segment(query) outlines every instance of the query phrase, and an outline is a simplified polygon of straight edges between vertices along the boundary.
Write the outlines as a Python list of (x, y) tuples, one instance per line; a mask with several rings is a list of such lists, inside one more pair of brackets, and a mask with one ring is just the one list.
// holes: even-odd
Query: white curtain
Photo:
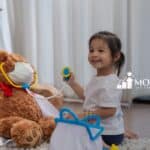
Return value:
[[(131, 0), (130, 3), (130, 7), (133, 9), (130, 9), (130, 15), (131, 13), (130, 22), (130, 44), (132, 63), (132, 71), (134, 72), (137, 79), (149, 79), (150, 81), (150, 68), (149, 70), (150, 63), (149, 59), (150, 53), (149, 47), (150, 41), (150, 27), (149, 29), (150, 23), (150, 12), (149, 14), (150, 6), (150, 1), (148, 0)], [(143, 89), (134, 89), (133, 92), (133, 96), (140, 95), (150, 95), (150, 88), (145, 88)]]
[[(80, 83), (84, 86), (86, 85), (90, 77), (94, 71), (87, 62), (88, 46), (88, 38), (94, 33), (101, 30), (108, 30), (117, 33), (122, 41), (123, 45), (122, 49), (126, 56), (126, 63), (123, 69), (121, 76), (125, 76), (127, 71), (133, 71), (134, 74), (146, 75), (150, 75), (150, 71), (149, 71), (143, 67), (148, 64), (144, 57), (148, 58), (148, 39), (149, 31), (147, 32), (150, 22), (147, 18), (150, 16), (148, 12), (150, 5), (148, 0), (82, 0), (9, 0), (0, 0), (5, 2), (7, 9), (9, 19), (7, 20), (9, 25), (12, 47), (11, 45), (13, 51), (19, 53), (27, 58), (38, 70), (40, 82), (44, 83), (53, 84), (59, 88), (62, 86), (60, 74), (61, 70), (64, 66), (70, 66)], [(130, 99), (131, 91), (125, 94), (125, 99)], [(142, 39), (141, 34), (145, 37), (146, 34), (147, 39)], [(134, 95), (139, 94), (135, 90)], [(144, 29), (143, 28), (143, 22), (145, 22)], [(146, 92), (143, 89), (141, 93)], [(142, 66), (142, 74), (140, 71)]]
[(10, 31), (8, 23), (8, 13), (6, 9), (6, 4), (5, 0), (0, 0), (0, 49), (4, 49), (8, 51), (11, 51), (11, 44), (10, 35)]

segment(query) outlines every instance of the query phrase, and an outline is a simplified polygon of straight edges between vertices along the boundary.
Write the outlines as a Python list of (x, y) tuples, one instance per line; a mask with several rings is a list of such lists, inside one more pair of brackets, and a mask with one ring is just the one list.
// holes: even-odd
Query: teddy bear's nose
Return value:
[(28, 142), (32, 142), (33, 140), (34, 139), (30, 136), (26, 137), (26, 139)]
[(32, 130), (33, 137), (36, 137), (37, 135), (36, 131), (34, 130)]

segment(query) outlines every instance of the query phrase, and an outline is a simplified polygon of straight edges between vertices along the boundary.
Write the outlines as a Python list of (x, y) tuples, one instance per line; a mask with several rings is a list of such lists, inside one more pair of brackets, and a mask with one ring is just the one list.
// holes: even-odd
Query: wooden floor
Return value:
[(124, 112), (125, 116), (124, 114), (125, 122), (126, 126), (131, 129), (135, 131), (140, 137), (146, 137), (150, 138), (150, 104), (132, 104), (128, 109), (124, 109)]
[[(124, 116), (125, 123), (127, 128), (135, 132), (142, 138), (142, 137), (146, 137), (150, 138), (150, 104), (131, 104), (131, 106), (129, 107), (123, 108)], [(70, 102), (67, 102), (63, 105), (66, 107), (68, 107), (72, 109), (77, 112), (81, 111), (82, 109), (82, 104), (80, 103), (72, 102), (74, 103)]]

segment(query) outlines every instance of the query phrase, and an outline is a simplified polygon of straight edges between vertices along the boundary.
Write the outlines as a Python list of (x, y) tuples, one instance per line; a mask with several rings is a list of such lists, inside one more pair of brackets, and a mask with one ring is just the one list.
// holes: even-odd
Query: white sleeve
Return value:
[(99, 107), (115, 107), (115, 108), (119, 106), (120, 104), (121, 99), (122, 95), (122, 91), (117, 89), (101, 89), (101, 90), (98, 95), (97, 104)]

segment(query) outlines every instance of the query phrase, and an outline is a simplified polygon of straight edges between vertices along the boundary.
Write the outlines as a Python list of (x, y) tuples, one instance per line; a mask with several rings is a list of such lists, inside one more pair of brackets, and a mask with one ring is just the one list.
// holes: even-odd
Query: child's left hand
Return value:
[[(85, 113), (86, 112), (79, 112), (81, 113), (76, 113), (76, 114), (80, 120), (81, 119), (82, 119), (87, 116)], [(73, 119), (73, 117), (69, 114), (65, 114), (65, 118), (69, 119)], [(91, 123), (95, 123), (95, 119), (92, 120), (91, 118), (88, 122)]]
[[(76, 113), (76, 115), (77, 115), (79, 119), (81, 119), (85, 117), (85, 113), (81, 113), (83, 112), (79, 113)], [(73, 119), (73, 117), (69, 114), (65, 114), (65, 118), (69, 119)]]
[(83, 118), (85, 117), (85, 113), (83, 112), (81, 113), (77, 113), (78, 118), (82, 119)]

